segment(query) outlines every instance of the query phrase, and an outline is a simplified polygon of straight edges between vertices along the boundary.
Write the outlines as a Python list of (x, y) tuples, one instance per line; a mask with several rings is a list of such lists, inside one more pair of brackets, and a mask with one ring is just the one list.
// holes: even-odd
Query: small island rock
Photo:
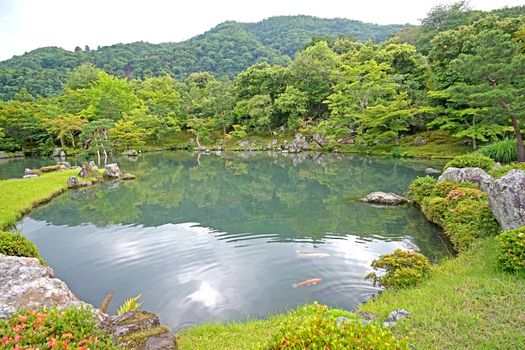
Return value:
[(374, 204), (387, 205), (399, 205), (407, 203), (408, 201), (407, 199), (401, 196), (394, 193), (380, 192), (373, 192), (361, 199), (361, 201), (370, 203)]

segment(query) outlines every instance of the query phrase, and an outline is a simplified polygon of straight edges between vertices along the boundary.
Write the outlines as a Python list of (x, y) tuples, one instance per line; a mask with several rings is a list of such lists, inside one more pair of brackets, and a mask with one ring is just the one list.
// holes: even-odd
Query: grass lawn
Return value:
[(57, 195), (63, 192), (67, 189), (67, 178), (78, 174), (78, 170), (67, 170), (47, 173), (36, 178), (22, 179), (12, 179), (0, 181), (0, 230), (9, 228), (14, 225), (24, 215), (40, 204), (47, 202)]
[(286, 317), (285, 314), (272, 316), (263, 320), (252, 320), (241, 323), (213, 324), (205, 324), (187, 329), (176, 335), (179, 350), (191, 350), (195, 349), (202, 350), (214, 350), (218, 349), (227, 350), (240, 350), (259, 349), (262, 344), (270, 339), (273, 334), (277, 331)]
[(377, 314), (381, 320), (386, 318), (389, 312), (397, 308), (404, 308), (410, 311), (411, 315), (409, 319), (395, 327), (395, 334), (409, 337), (409, 342), (416, 349), (525, 349), (525, 278), (501, 271), (496, 264), (497, 244), (492, 237), (479, 242), (468, 251), (438, 266), (429, 279), (417, 287), (382, 293), (378, 298), (363, 305), (359, 311), (367, 311)]

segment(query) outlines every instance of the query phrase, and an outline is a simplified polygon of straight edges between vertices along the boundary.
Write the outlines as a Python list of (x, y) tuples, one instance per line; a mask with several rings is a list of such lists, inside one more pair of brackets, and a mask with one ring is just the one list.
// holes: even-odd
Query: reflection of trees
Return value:
[(435, 228), (426, 222), (414, 208), (375, 208), (351, 199), (379, 189), (403, 193), (410, 181), (418, 174), (401, 160), (369, 158), (355, 156), (303, 155), (300, 162), (294, 162), (292, 157), (258, 154), (248, 155), (243, 158), (228, 154), (222, 157), (208, 155), (202, 156), (198, 162), (192, 153), (161, 153), (143, 156), (136, 162), (120, 161), (122, 168), (137, 175), (138, 181), (124, 182), (117, 186), (103, 185), (85, 190), (84, 195), (64, 196), (53, 203), (34, 212), (31, 217), (60, 225), (76, 225), (89, 222), (99, 226), (114, 224), (140, 224), (146, 226), (157, 226), (169, 223), (195, 222), (229, 234), (276, 234), (283, 240), (306, 237), (321, 241), (326, 234), (339, 235), (351, 234), (363, 237), (380, 236), (397, 240), (412, 236), (416, 244), (426, 251), (440, 244)]

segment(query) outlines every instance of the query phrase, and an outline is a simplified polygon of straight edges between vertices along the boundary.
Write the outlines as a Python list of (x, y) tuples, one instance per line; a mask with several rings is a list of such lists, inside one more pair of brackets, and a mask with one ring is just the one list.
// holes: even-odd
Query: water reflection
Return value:
[[(140, 157), (137, 162), (119, 161), (122, 168), (137, 175), (137, 182), (109, 183), (82, 191), (71, 192), (35, 211), (19, 224), (24, 233), (36, 242), (46, 260), (80, 297), (98, 306), (106, 293), (115, 289), (113, 310), (127, 297), (143, 294), (145, 308), (159, 313), (163, 321), (174, 328), (182, 324), (266, 316), (270, 313), (284, 310), (310, 300), (317, 300), (338, 307), (352, 309), (378, 291), (362, 278), (370, 271), (370, 262), (378, 256), (398, 248), (421, 250), (435, 260), (446, 254), (446, 248), (440, 239), (437, 228), (427, 223), (413, 207), (375, 208), (355, 200), (371, 191), (382, 190), (402, 192), (424, 166), (399, 160), (304, 154), (299, 157), (259, 154), (196, 155), (187, 153), (160, 153)], [(321, 282), (315, 285), (293, 288), (295, 282), (321, 277)]]

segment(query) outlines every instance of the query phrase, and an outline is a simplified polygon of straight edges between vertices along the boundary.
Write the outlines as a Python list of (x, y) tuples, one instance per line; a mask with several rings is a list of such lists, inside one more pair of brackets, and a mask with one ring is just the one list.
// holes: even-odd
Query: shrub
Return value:
[(439, 197), (428, 197), (423, 200), (421, 204), (421, 209), (426, 218), (430, 221), (437, 224), (441, 225), (443, 224), (443, 220), (448, 209), (449, 205), (445, 198)]
[(498, 260), (501, 266), (506, 270), (521, 273), (525, 273), (525, 226), (512, 230), (502, 232), (497, 238), (499, 245), (499, 251)]
[(12, 256), (27, 257), (31, 257), (36, 258), (43, 264), (45, 264), (39, 253), (38, 249), (33, 242), (18, 233), (13, 233), (0, 231), (0, 253), (6, 255)]
[(44, 309), (37, 311), (22, 311), (11, 315), (8, 320), (0, 320), (0, 349), (87, 349), (96, 350), (119, 349), (99, 328), (91, 310), (84, 308), (71, 308), (60, 310), (55, 308), (49, 309)]
[(518, 154), (517, 143), (515, 139), (507, 139), (505, 140), (486, 145), (481, 147), (477, 152), (491, 158), (492, 159), (497, 162), (504, 163), (509, 163), (517, 160)]
[(499, 231), (499, 225), (495, 219), (490, 208), (482, 195), (478, 200), (466, 199), (455, 201), (453, 198), (451, 202), (452, 209), (448, 211), (443, 222), (443, 227), (445, 232), (450, 239), (454, 247), (458, 251), (463, 251), (467, 250), (473, 241), (479, 238), (496, 235)]
[(449, 194), (449, 192), (455, 189), (459, 186), (463, 187), (461, 188), (466, 188), (479, 189), (479, 186), (473, 183), (467, 182), (458, 183), (453, 181), (438, 181), (434, 187), (433, 194), (436, 196), (444, 198)]
[(367, 323), (363, 324), (357, 320), (349, 320), (337, 325), (337, 319), (330, 315), (327, 307), (316, 304), (300, 308), (284, 321), (278, 333), (273, 336), (268, 345), (261, 348), (272, 350), (293, 349), (299, 350), (306, 349), (328, 349), (332, 350), (355, 349), (409, 349), (405, 339), (397, 339), (390, 330), (379, 324)]
[(434, 178), (429, 176), (419, 177), (414, 180), (410, 185), (408, 189), (408, 194), (411, 199), (420, 204), (424, 198), (427, 197), (432, 196), (434, 189), (434, 187), (438, 181)]
[(452, 167), (460, 168), (471, 167), (476, 167), (481, 168), (487, 171), (491, 169), (494, 165), (495, 161), (489, 157), (479, 153), (471, 153), (457, 156), (452, 160), (445, 165), (445, 169)]
[(509, 171), (514, 169), (519, 170), (525, 171), (525, 163), (510, 163), (512, 164), (507, 164), (502, 166), (498, 168), (494, 168), (489, 171), (489, 174), (495, 177), (501, 177), (507, 174)]
[(376, 269), (384, 269), (386, 274), (379, 276), (374, 272), (368, 274), (365, 278), (373, 281), (374, 283), (387, 288), (395, 288), (415, 285), (429, 274), (431, 268), (428, 259), (423, 255), (419, 253), (396, 249), (393, 253), (384, 255), (372, 262), (372, 267)]

